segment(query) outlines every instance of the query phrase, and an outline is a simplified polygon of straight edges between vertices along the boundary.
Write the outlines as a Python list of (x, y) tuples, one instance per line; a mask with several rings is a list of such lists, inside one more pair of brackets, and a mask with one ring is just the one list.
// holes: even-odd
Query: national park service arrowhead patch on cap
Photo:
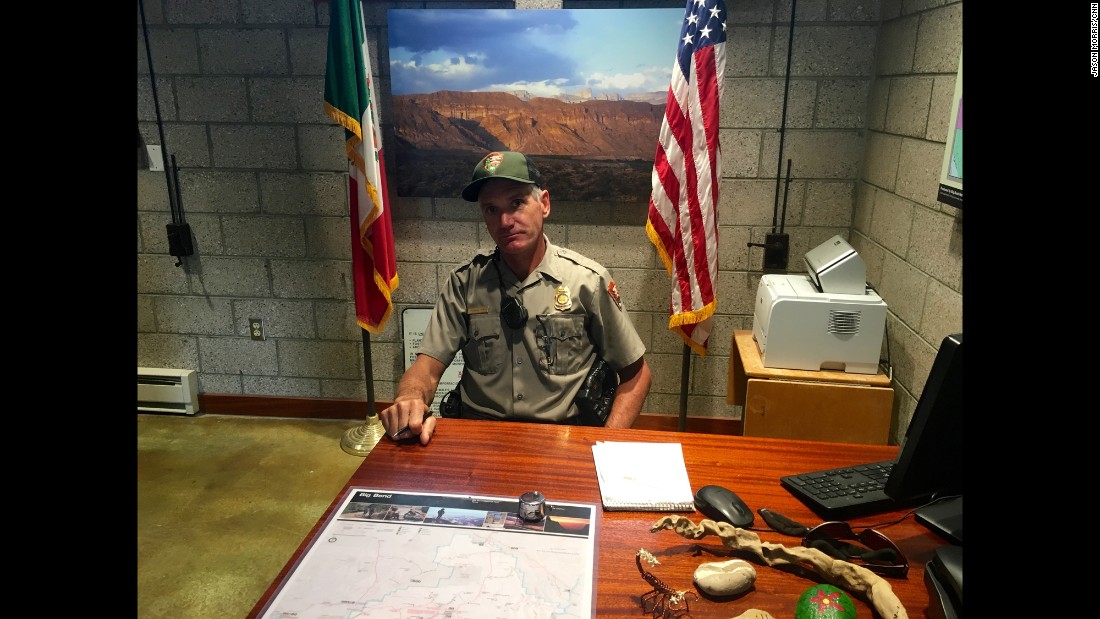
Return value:
[(615, 303), (618, 308), (621, 312), (623, 308), (620, 294), (616, 283), (612, 280), (609, 284), (607, 290), (609, 295)]

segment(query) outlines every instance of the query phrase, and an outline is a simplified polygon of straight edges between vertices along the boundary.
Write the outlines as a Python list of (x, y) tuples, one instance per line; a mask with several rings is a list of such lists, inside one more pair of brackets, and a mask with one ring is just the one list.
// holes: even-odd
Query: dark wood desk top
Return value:
[[(693, 490), (708, 484), (724, 485), (738, 494), (754, 512), (764, 506), (812, 527), (823, 520), (780, 486), (779, 476), (895, 458), (897, 446), (845, 444), (690, 433), (444, 419), (429, 445), (397, 444), (384, 437), (365, 459), (248, 616), (256, 618), (350, 487), (355, 487), (516, 497), (527, 491), (540, 490), (549, 501), (602, 503), (590, 447), (597, 441), (681, 442)], [(640, 547), (654, 553), (661, 563), (651, 571), (675, 589), (696, 591), (692, 573), (701, 563), (740, 558), (753, 562), (758, 575), (753, 590), (732, 599), (700, 599), (691, 603), (692, 617), (732, 618), (752, 608), (765, 610), (778, 618), (791, 617), (799, 594), (817, 582), (801, 575), (763, 565), (749, 555), (731, 554), (715, 536), (693, 542), (668, 530), (651, 533), (649, 528), (665, 514), (646, 512), (599, 512), (596, 602), (596, 617), (643, 617), (639, 597), (650, 590), (637, 571), (634, 558)], [(887, 579), (911, 618), (923, 618), (930, 599), (923, 577), (924, 565), (944, 541), (908, 516), (902, 523), (879, 529), (897, 544), (910, 561), (907, 579)], [(893, 521), (907, 511), (903, 510), (850, 521), (856, 527)], [(758, 532), (762, 540), (796, 547), (800, 540), (772, 532)], [(853, 595), (860, 617), (877, 618), (866, 601)], [(698, 524), (704, 517), (697, 512), (680, 514)], [(754, 526), (767, 528), (758, 514)]]

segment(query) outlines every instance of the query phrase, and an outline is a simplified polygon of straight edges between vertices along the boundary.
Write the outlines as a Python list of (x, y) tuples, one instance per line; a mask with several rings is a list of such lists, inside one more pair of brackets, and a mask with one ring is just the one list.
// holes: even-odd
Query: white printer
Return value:
[(887, 306), (875, 292), (867, 288), (865, 263), (848, 243), (838, 235), (805, 254), (806, 274), (770, 274), (762, 276), (758, 288), (753, 317), (753, 333), (765, 367), (808, 370), (837, 370), (851, 373), (876, 374), (878, 370)]

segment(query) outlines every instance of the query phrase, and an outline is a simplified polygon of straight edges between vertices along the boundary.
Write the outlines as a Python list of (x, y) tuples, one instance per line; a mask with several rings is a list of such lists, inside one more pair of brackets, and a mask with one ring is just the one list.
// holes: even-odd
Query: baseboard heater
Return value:
[(137, 397), (138, 411), (180, 413), (194, 416), (198, 410), (198, 396), (197, 373), (193, 370), (138, 367), (138, 381)]

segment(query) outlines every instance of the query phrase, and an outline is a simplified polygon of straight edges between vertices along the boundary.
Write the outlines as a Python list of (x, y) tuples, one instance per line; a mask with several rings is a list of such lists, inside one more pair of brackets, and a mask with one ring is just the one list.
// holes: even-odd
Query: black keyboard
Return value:
[(899, 506), (898, 502), (886, 495), (884, 488), (893, 468), (894, 460), (845, 467), (780, 477), (780, 484), (820, 516), (828, 520), (845, 520), (889, 511)]

